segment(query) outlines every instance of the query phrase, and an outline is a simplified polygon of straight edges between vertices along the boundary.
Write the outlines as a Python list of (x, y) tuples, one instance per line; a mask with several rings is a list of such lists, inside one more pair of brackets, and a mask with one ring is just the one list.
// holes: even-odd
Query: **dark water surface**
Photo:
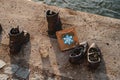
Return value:
[(50, 5), (61, 6), (59, 7), (69, 8), (75, 10), (83, 11), (84, 12), (88, 12), (101, 15), (111, 17), (120, 19), (120, 0), (32, 0), (35, 1), (40, 1)]

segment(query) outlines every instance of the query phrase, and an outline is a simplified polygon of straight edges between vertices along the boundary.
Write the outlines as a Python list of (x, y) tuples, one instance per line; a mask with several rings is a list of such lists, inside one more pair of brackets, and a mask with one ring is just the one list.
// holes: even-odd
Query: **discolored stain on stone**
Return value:
[(106, 45), (109, 45), (109, 43), (106, 43)]

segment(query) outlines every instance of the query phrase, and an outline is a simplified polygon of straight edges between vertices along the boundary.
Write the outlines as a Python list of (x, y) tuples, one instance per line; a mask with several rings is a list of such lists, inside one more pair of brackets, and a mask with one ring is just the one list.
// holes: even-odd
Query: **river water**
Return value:
[(80, 11), (92, 13), (101, 15), (115, 18), (120, 19), (120, 0), (32, 0), (35, 1), (40, 1), (47, 4), (52, 5), (59, 6), (60, 7), (69, 8), (75, 10), (79, 10)]

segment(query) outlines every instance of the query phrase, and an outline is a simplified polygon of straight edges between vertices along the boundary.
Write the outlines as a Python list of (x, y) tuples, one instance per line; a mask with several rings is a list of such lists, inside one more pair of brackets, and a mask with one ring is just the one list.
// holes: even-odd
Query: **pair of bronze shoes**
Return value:
[(93, 44), (89, 47), (87, 42), (83, 42), (81, 43), (72, 50), (70, 56), (69, 54), (69, 59), (70, 63), (75, 64), (80, 64), (83, 59), (86, 58), (87, 60), (88, 67), (93, 68), (97, 68), (99, 65), (101, 61), (101, 52), (97, 45), (95, 43), (91, 43)]

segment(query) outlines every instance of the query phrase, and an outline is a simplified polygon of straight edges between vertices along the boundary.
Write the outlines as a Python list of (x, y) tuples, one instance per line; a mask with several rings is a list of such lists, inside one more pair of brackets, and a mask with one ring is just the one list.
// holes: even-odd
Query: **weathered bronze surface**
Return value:
[(91, 43), (93, 44), (89, 47), (87, 55), (88, 67), (91, 68), (96, 69), (99, 65), (101, 61), (101, 52), (97, 45), (95, 43)]
[(54, 38), (55, 36), (56, 38), (56, 31), (62, 30), (62, 25), (60, 20), (59, 13), (54, 12), (50, 10), (49, 9), (46, 13), (46, 16), (48, 24), (48, 32), (49, 36)]
[(83, 42), (78, 45), (72, 50), (70, 55), (69, 56), (69, 62), (73, 64), (79, 64), (83, 62), (84, 60), (85, 58), (86, 60), (86, 53), (88, 49), (88, 43), (87, 42)]
[(30, 38), (30, 34), (23, 31), (20, 32), (18, 27), (16, 28), (12, 28), (10, 31), (9, 36), (10, 38), (9, 43), (10, 53), (14, 54), (15, 53), (19, 53), (21, 49), (22, 45), (28, 42)]

